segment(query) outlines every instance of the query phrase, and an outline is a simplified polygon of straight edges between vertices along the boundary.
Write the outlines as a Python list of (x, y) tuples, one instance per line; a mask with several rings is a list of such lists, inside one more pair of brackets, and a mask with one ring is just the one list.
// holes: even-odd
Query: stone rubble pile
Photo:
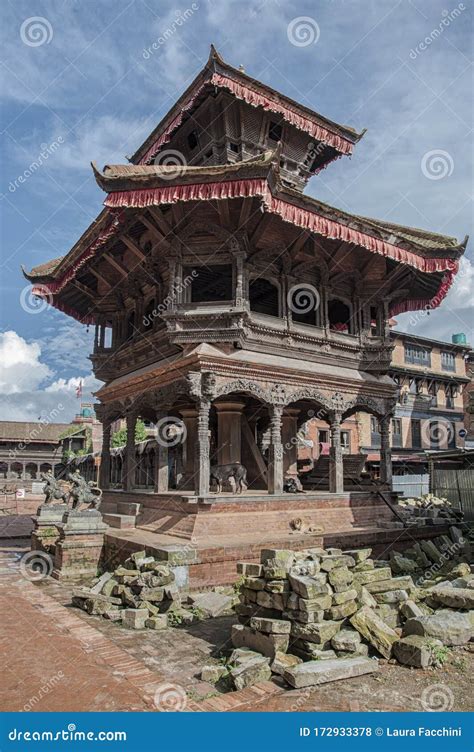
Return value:
[(397, 509), (400, 516), (404, 521), (406, 525), (416, 527), (423, 523), (427, 525), (443, 525), (461, 522), (463, 518), (463, 513), (458, 509), (454, 509), (451, 504), (447, 499), (429, 493), (419, 497), (413, 498), (400, 498), (398, 501)]
[(279, 674), (291, 687), (305, 687), (377, 671), (379, 657), (396, 659), (402, 664), (426, 668), (435, 661), (437, 647), (467, 644), (474, 634), (474, 575), (465, 560), (471, 561), (470, 544), (454, 526), (449, 535), (416, 543), (401, 554), (392, 550), (389, 561), (376, 561), (371, 558), (371, 549), (350, 550), (311, 548), (301, 551), (269, 549), (261, 551), (261, 564), (242, 562), (237, 566), (241, 575), (240, 602), (235, 608), (239, 622), (232, 629), (233, 652), (226, 666), (206, 666), (201, 677), (214, 682), (227, 675), (237, 690)]
[(144, 550), (133, 554), (113, 572), (107, 572), (92, 582), (90, 588), (82, 587), (73, 589), (72, 604), (92, 615), (99, 615), (112, 621), (120, 622), (126, 627), (133, 629), (148, 629), (160, 630), (169, 627), (171, 613), (175, 622), (184, 618), (181, 612), (181, 601), (174, 574), (169, 567), (152, 557), (147, 557)]

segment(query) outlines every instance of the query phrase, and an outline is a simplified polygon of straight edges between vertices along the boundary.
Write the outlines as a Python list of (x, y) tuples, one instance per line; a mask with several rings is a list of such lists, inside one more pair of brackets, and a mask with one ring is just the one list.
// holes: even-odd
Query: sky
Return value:
[[(2, 133), (0, 290), (0, 420), (45, 420), (56, 409), (56, 420), (67, 423), (79, 408), (75, 387), (83, 381), (83, 399), (88, 400), (100, 385), (90, 372), (91, 331), (51, 308), (33, 304), (21, 271), (65, 254), (100, 211), (104, 196), (93, 179), (90, 163), (124, 163), (161, 119), (207, 61), (211, 42), (229, 64), (244, 66), (247, 73), (331, 119), (367, 132), (351, 158), (341, 158), (310, 180), (308, 194), (348, 211), (463, 238), (472, 234), (472, 3), (441, 0), (322, 0), (291, 2), (283, 0), (184, 0), (179, 7), (166, 0), (3, 0), (1, 7), (1, 127)], [(464, 332), (472, 343), (474, 268), (471, 241), (454, 286), (438, 311), (399, 315), (398, 329), (450, 342), (452, 333)]]

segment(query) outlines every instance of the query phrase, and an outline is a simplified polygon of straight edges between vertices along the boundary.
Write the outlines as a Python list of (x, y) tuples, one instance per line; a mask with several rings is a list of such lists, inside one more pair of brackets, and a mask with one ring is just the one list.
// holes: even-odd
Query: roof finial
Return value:
[(243, 65), (241, 63), (239, 66), (239, 71), (243, 73), (245, 73), (245, 69)]

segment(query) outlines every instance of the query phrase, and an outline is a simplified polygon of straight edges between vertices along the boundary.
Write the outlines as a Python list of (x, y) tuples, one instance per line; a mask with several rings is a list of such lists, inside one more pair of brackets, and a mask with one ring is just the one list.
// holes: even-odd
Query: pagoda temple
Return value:
[[(219, 503), (210, 486), (210, 465), (244, 464), (248, 488), (240, 500), (282, 500), (285, 481), (293, 476), (301, 489), (298, 462), (298, 431), (313, 415), (327, 422), (330, 447), (318, 492), (290, 496), (292, 502), (351, 497), (352, 507), (364, 490), (348, 482), (341, 443), (341, 425), (357, 413), (368, 412), (379, 421), (381, 440), (380, 484), (388, 490), (391, 481), (390, 424), (395, 405), (396, 386), (387, 375), (392, 349), (388, 320), (397, 313), (436, 308), (447, 295), (466, 245), (451, 237), (352, 214), (328, 205), (304, 193), (307, 182), (336, 159), (348, 157), (363, 134), (331, 121), (226, 63), (212, 46), (208, 62), (182, 96), (125, 165), (92, 166), (97, 183), (105, 193), (104, 209), (67, 254), (25, 273), (36, 295), (47, 297), (53, 306), (83, 323), (95, 325), (95, 345), (91, 357), (95, 376), (105, 383), (98, 393), (97, 415), (103, 424), (101, 486), (111, 491), (103, 498), (139, 499), (138, 489), (148, 489), (141, 499), (145, 528), (187, 537), (185, 521), (201, 507)], [(138, 417), (161, 428), (172, 421), (179, 429), (143, 453), (135, 446), (135, 428)], [(121, 418), (126, 420), (127, 443), (120, 453), (110, 449), (111, 424)], [(295, 515), (295, 508), (284, 514), (286, 530)], [(228, 505), (240, 497), (224, 492)]]

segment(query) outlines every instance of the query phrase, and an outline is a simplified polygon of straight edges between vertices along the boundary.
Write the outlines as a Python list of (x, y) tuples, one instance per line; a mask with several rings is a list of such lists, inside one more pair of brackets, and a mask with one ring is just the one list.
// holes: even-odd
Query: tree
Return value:
[[(113, 434), (111, 440), (111, 444), (113, 448), (124, 446), (126, 443), (127, 434), (126, 432), (126, 428), (123, 428)], [(135, 443), (138, 443), (147, 439), (148, 437), (147, 431), (144, 423), (142, 420), (138, 419), (136, 423), (135, 432)]]

